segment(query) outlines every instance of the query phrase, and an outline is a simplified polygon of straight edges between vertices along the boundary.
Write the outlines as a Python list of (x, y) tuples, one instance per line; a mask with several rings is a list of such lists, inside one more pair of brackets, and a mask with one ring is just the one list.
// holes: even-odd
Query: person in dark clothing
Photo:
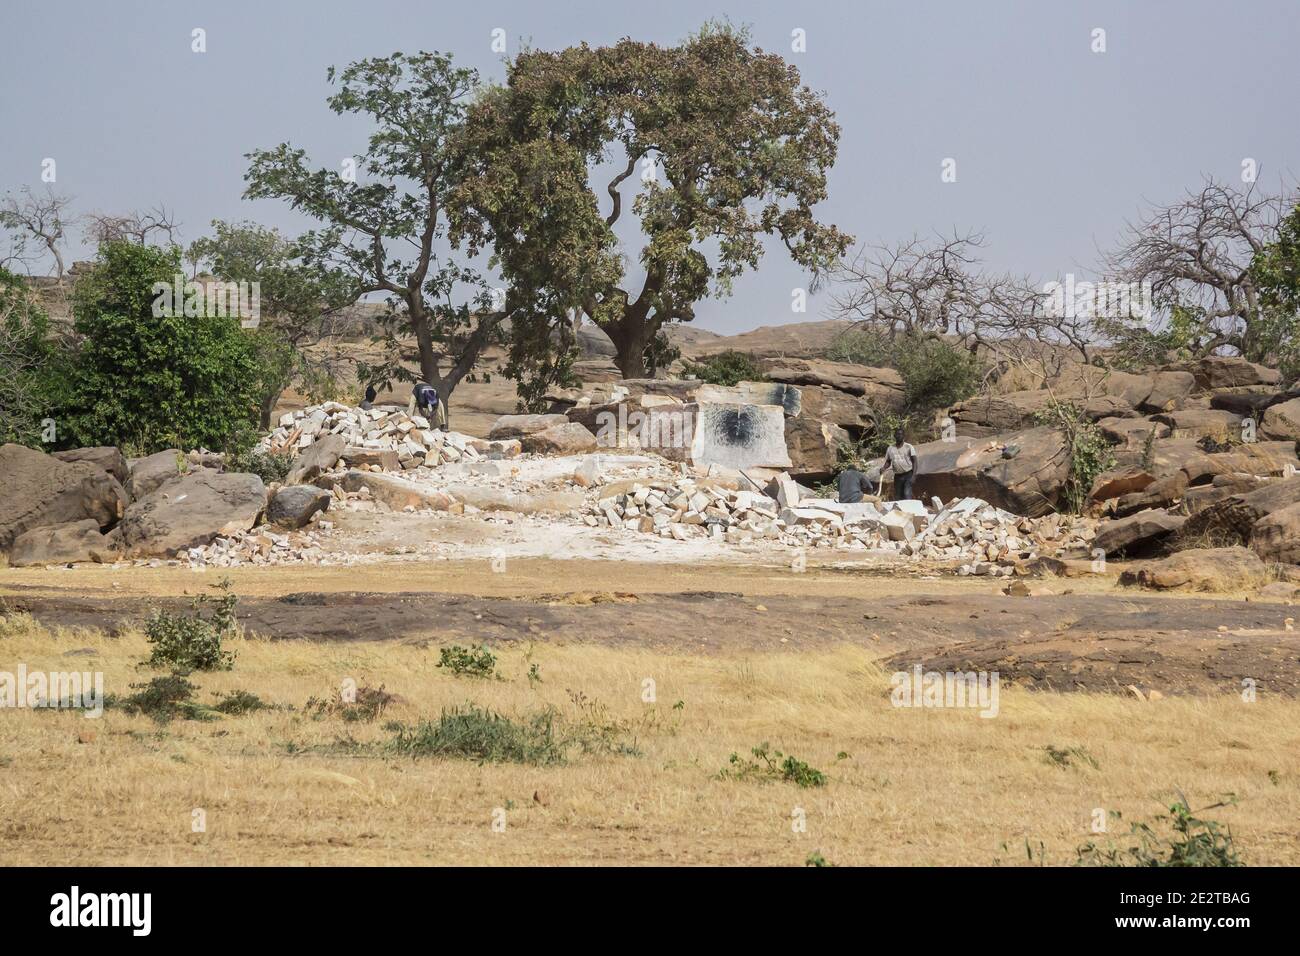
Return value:
[(418, 381), (413, 388), (412, 395), (408, 408), (408, 414), (414, 414), (418, 412), (429, 421), (430, 425), (441, 428), (444, 432), (448, 430), (448, 425), (445, 404), (441, 401), (437, 390), (426, 382)]
[(374, 385), (368, 385), (365, 392), (365, 396), (363, 401), (359, 407), (364, 410), (368, 410), (372, 408), (377, 397), (377, 393)]
[(852, 468), (847, 468), (838, 475), (838, 502), (843, 503), (858, 503), (862, 501), (864, 494), (870, 494), (874, 491), (871, 482), (865, 474)]

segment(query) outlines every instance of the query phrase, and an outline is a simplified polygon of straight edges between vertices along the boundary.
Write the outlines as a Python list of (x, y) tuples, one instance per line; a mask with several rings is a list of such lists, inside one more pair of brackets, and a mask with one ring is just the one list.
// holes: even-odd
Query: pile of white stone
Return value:
[[(188, 549), (178, 556), (193, 569), (238, 567), (249, 565), (316, 564), (326, 562), (326, 553), (316, 532), (308, 530), (285, 533), (262, 527), (217, 538), (207, 545)], [(329, 522), (321, 522), (320, 527), (325, 531), (330, 527)]]
[(961, 574), (1008, 574), (1012, 563), (1037, 557), (1045, 548), (1054, 553), (1066, 551), (1086, 553), (1087, 529), (1060, 515), (1031, 519), (1008, 513), (977, 498), (959, 498), (946, 505), (933, 498), (929, 506), (918, 500), (845, 504), (829, 499), (800, 498), (797, 484), (778, 480), (775, 498), (758, 491), (733, 490), (705, 480), (683, 478), (668, 482), (649, 482), (600, 490), (581, 516), (588, 526), (622, 528), (679, 540), (709, 538), (741, 544), (765, 539), (788, 546), (885, 550), (920, 559), (962, 561)]
[(408, 415), (405, 409), (394, 406), (380, 406), (369, 409), (356, 408), (337, 402), (328, 402), (282, 415), (276, 428), (261, 440), (254, 450), (263, 453), (287, 453), (296, 456), (326, 435), (340, 435), (350, 450), (344, 457), (375, 470), (409, 470), (423, 466), (434, 467), (446, 462), (473, 461), (487, 457), (489, 444), (482, 439), (452, 431), (444, 432), (419, 415)]

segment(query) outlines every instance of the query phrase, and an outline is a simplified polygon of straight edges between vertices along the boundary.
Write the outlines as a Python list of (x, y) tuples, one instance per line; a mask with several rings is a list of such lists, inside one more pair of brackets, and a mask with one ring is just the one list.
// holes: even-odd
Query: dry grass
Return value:
[[(1235, 793), (1239, 803), (1207, 815), (1230, 825), (1247, 864), (1300, 864), (1300, 702), (1265, 699), (1248, 706), (1235, 697), (1141, 701), (1110, 696), (1032, 694), (1003, 688), (1000, 717), (982, 720), (974, 711), (896, 710), (888, 700), (888, 681), (863, 650), (845, 647), (801, 656), (693, 657), (634, 650), (549, 644), (500, 652), (501, 681), (458, 678), (437, 667), (438, 648), (388, 643), (336, 645), (239, 641), (233, 672), (195, 675), (203, 695), (239, 688), (293, 708), (205, 722), (176, 721), (164, 726), (113, 709), (95, 721), (70, 712), (0, 711), (0, 835), (10, 864), (73, 863), (112, 864), (801, 864), (813, 850), (838, 864), (1021, 864), (1024, 841), (1044, 842), (1049, 862), (1066, 863), (1087, 839), (1094, 807), (1123, 811), (1125, 820), (1153, 817), (1181, 786), (1196, 808)], [(381, 752), (387, 719), (410, 722), (469, 701), (509, 714), (527, 714), (551, 704), (568, 720), (578, 716), (568, 690), (581, 692), (633, 727), (640, 756), (575, 756), (562, 766), (480, 765), (468, 760), (398, 758)], [(46, 631), (18, 617), (0, 627), (0, 669), (102, 670), (110, 694), (154, 676), (137, 664), (148, 655), (144, 636)], [(718, 779), (728, 757), (766, 740), (830, 775), (825, 788)], [(378, 721), (313, 720), (301, 709), (308, 698), (334, 695), (346, 676), (400, 697)], [(1046, 745), (1086, 748), (1100, 768), (1058, 768), (1044, 757)], [(807, 833), (794, 833), (790, 823), (797, 807), (806, 812)], [(641, 702), (644, 679), (656, 681), (657, 704)], [(207, 832), (191, 832), (193, 809), (206, 811)], [(495, 809), (504, 808), (505, 832), (491, 828)], [(539, 664), (542, 684), (526, 679), (530, 663)], [(364, 746), (351, 754), (336, 746), (348, 738)]]

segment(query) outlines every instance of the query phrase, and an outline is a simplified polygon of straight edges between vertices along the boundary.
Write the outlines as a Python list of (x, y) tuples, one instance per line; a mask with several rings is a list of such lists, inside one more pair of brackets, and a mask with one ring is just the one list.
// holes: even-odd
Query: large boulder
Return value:
[(1257, 385), (1277, 385), (1280, 381), (1280, 373), (1276, 370), (1252, 363), (1241, 357), (1211, 356), (1192, 364), (1186, 369), (1194, 375), (1198, 389), (1206, 390), (1229, 387)]
[(1054, 397), (1052, 392), (1044, 389), (1012, 392), (1001, 395), (980, 396), (955, 404), (948, 412), (955, 424), (957, 435), (983, 437), (1014, 431), (1031, 426), (1038, 414), (1046, 410)]
[(126, 494), (117, 479), (97, 465), (87, 461), (65, 462), (39, 451), (15, 444), (0, 445), (0, 487), (3, 491), (4, 503), (0, 510), (0, 553), (7, 552), (17, 536), (32, 528), (60, 525), (92, 518), (102, 530), (112, 528), (122, 516), (126, 507)]
[(799, 415), (831, 424), (847, 430), (851, 436), (858, 437), (875, 429), (876, 417), (868, 399), (825, 386), (809, 386), (799, 387), (800, 399)]
[(1098, 475), (1094, 480), (1088, 495), (1089, 500), (1093, 502), (1103, 502), (1126, 495), (1143, 491), (1156, 480), (1156, 476), (1137, 465), (1131, 465), (1113, 468)]
[[(699, 403), (688, 407), (692, 412), (694, 429), (690, 449), (690, 460), (697, 466), (719, 465), (730, 469), (761, 468), (790, 468), (791, 460), (786, 443), (786, 419), (780, 406), (759, 405)], [(788, 419), (796, 423), (800, 419)]]
[(797, 480), (814, 482), (828, 479), (839, 470), (839, 447), (850, 443), (850, 436), (846, 430), (835, 424), (800, 415), (796, 418), (788, 419), (785, 428), (785, 441), (790, 461), (789, 474)]
[(1209, 404), (1211, 408), (1231, 411), (1246, 417), (1259, 417), (1270, 407), (1300, 396), (1293, 392), (1280, 392), (1273, 386), (1256, 385), (1231, 387), (1214, 390), (1210, 396)]
[(242, 473), (221, 473), (207, 469), (200, 469), (168, 481), (127, 508), (120, 525), (120, 540), (123, 551), (132, 556), (173, 556), (186, 549), (206, 545), (215, 538), (253, 529), (266, 507), (267, 492), (260, 476)]
[(1253, 529), (1262, 518), (1300, 502), (1300, 475), (1272, 481), (1254, 490), (1232, 495), (1192, 516), (1182, 530), (1182, 536), (1192, 541), (1207, 538), (1214, 541), (1247, 543), (1251, 538)]
[(554, 424), (541, 430), (527, 434), (520, 439), (522, 450), (526, 453), (549, 455), (573, 455), (587, 453), (597, 449), (597, 437), (583, 425), (569, 421), (562, 416), (556, 416), (562, 419), (561, 423)]
[(1260, 436), (1267, 439), (1284, 440), (1295, 442), (1300, 441), (1300, 398), (1295, 398), (1280, 404), (1273, 405), (1266, 410), (1260, 424)]
[(1152, 413), (1170, 412), (1180, 409), (1185, 401), (1195, 388), (1196, 384), (1194, 374), (1184, 370), (1167, 370), (1155, 373), (1152, 377), (1152, 387), (1150, 392), (1140, 404), (1140, 409), (1145, 412)]
[(1147, 562), (1123, 572), (1120, 579), (1122, 584), (1135, 584), (1155, 589), (1188, 588), (1197, 590), (1222, 592), (1254, 589), (1266, 583), (1268, 578), (1267, 568), (1256, 553), (1244, 547), (1185, 550), (1164, 559)]
[(113, 560), (111, 541), (101, 533), (98, 522), (91, 519), (48, 527), (32, 528), (14, 539), (8, 562), (14, 567), (85, 562), (101, 562)]
[(321, 488), (332, 489), (337, 488), (350, 493), (362, 493), (363, 487), (370, 497), (385, 504), (394, 511), (402, 511), (409, 507), (415, 510), (453, 510), (457, 499), (447, 492), (426, 487), (398, 476), (351, 470), (340, 474), (330, 474), (316, 478), (316, 485)]
[(1150, 509), (1167, 508), (1180, 501), (1187, 488), (1186, 475), (1181, 471), (1176, 471), (1152, 482), (1140, 491), (1125, 494), (1107, 503), (1108, 510), (1118, 518)]
[(1086, 365), (1073, 365), (1049, 381), (1047, 385), (1059, 399), (1072, 401), (1078, 404), (1085, 404), (1085, 397), (1092, 398), (1103, 395), (1121, 398), (1131, 408), (1139, 408), (1148, 400), (1153, 388), (1153, 377), (1147, 374), (1132, 373)]
[(133, 502), (147, 496), (165, 483), (181, 476), (189, 471), (189, 465), (183, 454), (177, 449), (168, 449), (140, 459), (133, 459), (130, 463), (130, 475), (125, 489)]
[(332, 496), (327, 490), (312, 485), (293, 485), (281, 487), (271, 497), (266, 516), (268, 521), (286, 529), (296, 529), (305, 526), (315, 514), (328, 509)]
[[(917, 446), (917, 471), (913, 493), (922, 500), (937, 496), (946, 501), (953, 498), (977, 497), (1008, 511), (1037, 518), (1056, 511), (1064, 504), (1064, 488), (1069, 475), (1070, 460), (1063, 435), (1053, 427), (1042, 426), (990, 439), (959, 438), (925, 443)], [(877, 459), (870, 466), (873, 473), (878, 473), (884, 459)]]
[(1193, 486), (1206, 483), (1221, 475), (1244, 474), (1258, 476), (1281, 476), (1300, 469), (1300, 461), (1297, 457), (1294, 442), (1255, 442), (1236, 445), (1231, 451), (1195, 456), (1184, 461), (1179, 468), (1187, 475), (1189, 485)]
[(1241, 422), (1242, 416), (1225, 410), (1207, 409), (1184, 409), (1177, 411), (1158, 414), (1151, 420), (1167, 424), (1170, 429), (1170, 437), (1174, 439), (1185, 438), (1197, 439), (1210, 438), (1223, 443), (1242, 437)]
[(87, 462), (93, 464), (112, 475), (119, 483), (125, 485), (129, 478), (130, 471), (126, 460), (118, 448), (113, 446), (98, 446), (53, 452), (53, 457), (65, 462)]
[(824, 360), (780, 357), (761, 360), (758, 366), (769, 381), (805, 386), (824, 386), (867, 398), (875, 409), (901, 410), (905, 402), (904, 385), (901, 375), (893, 369)]
[(566, 416), (561, 414), (512, 414), (499, 417), (492, 426), (488, 436), (489, 440), (498, 440), (521, 439), (527, 436), (567, 422)]
[[(784, 383), (772, 382), (745, 382), (732, 386), (705, 384), (698, 385), (691, 394), (692, 402), (707, 403), (769, 405), (781, 406), (786, 416), (796, 416), (802, 413), (802, 393), (805, 389)], [(868, 416), (870, 412), (869, 404), (861, 399), (830, 389), (824, 389), (850, 402), (857, 402), (866, 405)]]
[(1250, 545), (1264, 561), (1295, 564), (1300, 564), (1300, 502), (1276, 510), (1258, 520), (1251, 530)]
[(1098, 427), (1105, 439), (1122, 449), (1138, 452), (1143, 448), (1148, 440), (1156, 441), (1169, 438), (1170, 428), (1166, 424), (1139, 418), (1111, 417), (1097, 421)]
[(1187, 517), (1156, 510), (1146, 510), (1127, 517), (1105, 522), (1098, 525), (1092, 547), (1103, 550), (1108, 556), (1122, 555), (1141, 556), (1158, 551), (1167, 540), (1185, 524)]
[(347, 449), (345, 438), (340, 434), (329, 434), (315, 441), (299, 454), (286, 475), (285, 481), (286, 485), (297, 485), (311, 482), (324, 473), (334, 468)]

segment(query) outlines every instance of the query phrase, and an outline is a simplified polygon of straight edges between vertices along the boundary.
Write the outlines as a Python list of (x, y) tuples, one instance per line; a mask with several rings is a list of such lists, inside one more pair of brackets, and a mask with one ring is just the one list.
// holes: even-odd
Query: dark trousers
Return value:
[(894, 500), (904, 500), (913, 498), (913, 488), (914, 470), (901, 473), (895, 473), (893, 485), (894, 489)]

